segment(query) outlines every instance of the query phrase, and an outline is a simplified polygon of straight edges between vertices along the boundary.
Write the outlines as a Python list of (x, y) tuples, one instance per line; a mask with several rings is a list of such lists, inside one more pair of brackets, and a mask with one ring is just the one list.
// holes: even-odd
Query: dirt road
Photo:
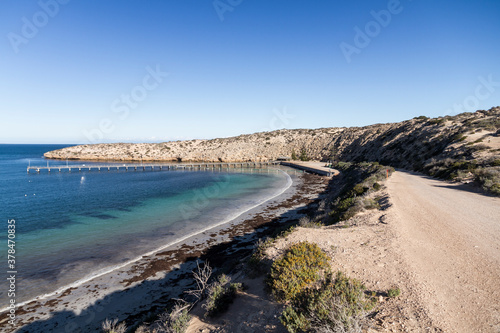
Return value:
[(395, 241), (419, 291), (419, 297), (434, 322), (446, 332), (500, 332), (500, 198), (494, 198), (462, 189), (461, 187), (415, 174), (397, 171), (389, 180), (387, 185), (393, 207), (390, 211), (391, 224), (397, 229)]

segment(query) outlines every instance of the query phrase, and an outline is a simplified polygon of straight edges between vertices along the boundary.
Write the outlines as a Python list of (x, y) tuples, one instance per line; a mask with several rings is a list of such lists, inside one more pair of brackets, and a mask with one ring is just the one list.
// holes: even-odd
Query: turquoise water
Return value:
[[(66, 285), (129, 261), (181, 238), (220, 223), (229, 221), (242, 212), (276, 195), (289, 185), (290, 178), (282, 172), (275, 170), (232, 170), (232, 172), (189, 171), (93, 171), (27, 174), (26, 165), (46, 165), (47, 161), (41, 157), (44, 152), (61, 147), (42, 145), (0, 145), (0, 205), (2, 213), (3, 227), (0, 233), (2, 248), (7, 249), (7, 219), (16, 219), (16, 238), (17, 302), (25, 301), (42, 294), (50, 293)], [(4, 287), (0, 292), (0, 301), (4, 304), (8, 300)], [(66, 161), (49, 161), (51, 165), (66, 164)], [(7, 264), (7, 250), (3, 250), (2, 257)]]

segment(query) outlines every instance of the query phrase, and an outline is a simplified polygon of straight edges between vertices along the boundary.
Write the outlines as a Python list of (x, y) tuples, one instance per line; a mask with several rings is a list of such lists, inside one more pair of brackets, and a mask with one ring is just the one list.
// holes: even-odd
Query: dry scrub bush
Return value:
[(226, 310), (233, 301), (236, 295), (237, 291), (242, 289), (242, 283), (230, 283), (231, 278), (223, 274), (218, 277), (217, 281), (212, 283), (208, 288), (208, 293), (207, 302), (202, 306), (206, 311), (205, 316), (213, 317)]
[(197, 302), (203, 298), (206, 292), (209, 285), (208, 282), (212, 274), (212, 269), (207, 261), (202, 268), (197, 260), (197, 270), (192, 272), (193, 273), (193, 277), (197, 286), (195, 289), (187, 291), (186, 293), (195, 297)]
[(102, 329), (104, 333), (125, 333), (127, 329), (127, 328), (124, 322), (118, 324), (118, 319), (111, 320), (107, 319), (102, 323)]
[(488, 168), (480, 168), (474, 171), (476, 181), (480, 183), (480, 184), (484, 190), (496, 195), (500, 195), (500, 167), (490, 167)]
[(153, 323), (150, 327), (143, 325), (139, 326), (135, 331), (135, 333), (183, 333), (188, 329), (189, 323), (191, 319), (191, 315), (189, 315), (189, 308), (191, 304), (176, 304), (170, 312), (165, 312), (159, 315), (159, 319)]
[(191, 315), (189, 314), (189, 310), (190, 304), (176, 304), (170, 313), (165, 312), (159, 316), (158, 325), (156, 332), (161, 333), (184, 333), (189, 325), (189, 321), (191, 320)]
[(299, 219), (299, 226), (305, 228), (319, 228), (323, 225), (321, 224), (323, 223), (315, 221), (308, 216), (304, 216)]
[(314, 332), (344, 332), (348, 333), (361, 332), (367, 313), (375, 306), (375, 301), (366, 297), (364, 292), (365, 288), (358, 280), (349, 278), (339, 271), (335, 277), (330, 273), (315, 287), (305, 289), (293, 300), (291, 305), (286, 308), (280, 319), (289, 332), (313, 331)]
[(317, 244), (306, 242), (301, 242), (291, 246), (286, 252), (282, 258), (277, 260), (272, 265), (269, 280), (269, 284), (273, 293), (278, 300), (283, 301), (292, 300), (307, 287), (311, 286), (319, 280), (323, 271), (328, 267), (328, 258), (325, 253), (321, 250)]

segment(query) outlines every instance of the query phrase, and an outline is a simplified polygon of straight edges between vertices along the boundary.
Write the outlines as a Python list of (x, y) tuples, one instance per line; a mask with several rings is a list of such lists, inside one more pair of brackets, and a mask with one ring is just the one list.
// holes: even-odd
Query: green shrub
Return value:
[(171, 324), (171, 328), (173, 332), (178, 333), (182, 333), (186, 331), (189, 325), (189, 323), (191, 319), (191, 315), (189, 314), (187, 309), (184, 309), (177, 317), (172, 320)]
[(333, 279), (332, 274), (328, 274), (321, 282), (317, 288), (307, 288), (293, 301), (291, 306), (284, 311), (280, 319), (289, 332), (308, 331), (316, 332), (326, 328), (334, 332), (354, 332), (361, 331), (362, 321), (368, 311), (374, 308), (375, 301), (368, 298), (364, 295), (365, 288), (358, 280), (349, 278), (339, 271)]
[(352, 218), (357, 214), (362, 211), (363, 207), (361, 202), (357, 201), (356, 202), (356, 203), (350, 207), (341, 215), (340, 220), (340, 221), (344, 221), (348, 220)]
[(365, 193), (368, 188), (366, 188), (361, 184), (356, 184), (351, 191), (351, 192), (350, 196), (359, 196)]
[(302, 148), (299, 158), (302, 161), (309, 161), (309, 157), (308, 157), (306, 152), (304, 148), (303, 150)]
[(473, 172), (478, 166), (475, 160), (470, 161), (460, 160), (459, 161), (449, 158), (438, 161), (434, 161), (428, 164), (423, 168), (432, 176), (444, 179), (452, 180), (456, 178), (460, 171), (464, 171)]
[(159, 333), (160, 332), (173, 333), (184, 333), (188, 328), (191, 317), (189, 313), (189, 308), (190, 304), (176, 304), (169, 313), (166, 312), (159, 316), (158, 325), (160, 329)]
[(470, 149), (474, 151), (480, 151), (489, 149), (489, 146), (484, 144), (475, 144), (477, 145), (473, 145)]
[(432, 118), (434, 119), (430, 119), (429, 122), (431, 124), (435, 124), (439, 125), (443, 124), (446, 120), (443, 118)]
[(254, 250), (247, 263), (248, 267), (248, 274), (252, 279), (262, 274), (266, 273), (268, 269), (268, 264), (266, 259), (265, 261), (265, 252), (274, 242), (273, 238), (269, 237), (264, 240), (260, 239), (256, 242)]
[(328, 266), (328, 258), (325, 253), (321, 250), (317, 244), (306, 242), (301, 242), (291, 246), (286, 252), (282, 258), (277, 260), (272, 264), (269, 279), (269, 284), (273, 293), (277, 299), (281, 301), (292, 300), (301, 292), (306, 288), (314, 284), (321, 278), (321, 274)]
[(379, 191), (380, 190), (382, 186), (377, 182), (376, 181), (373, 185), (373, 189), (376, 191)]
[(478, 120), (476, 121), (471, 124), (472, 127), (478, 129), (484, 129), (490, 131), (494, 131), (500, 128), (500, 119), (497, 117), (491, 117), (493, 118), (489, 118)]
[(462, 134), (458, 134), (453, 137), (452, 141), (457, 142), (461, 142), (465, 140), (468, 137)]
[(280, 320), (287, 330), (291, 333), (301, 332), (305, 331), (309, 328), (310, 324), (309, 320), (301, 312), (297, 313), (293, 307), (289, 305), (283, 312), (280, 318)]
[(348, 169), (352, 166), (352, 163), (350, 162), (338, 162), (335, 166), (336, 169), (339, 169), (344, 171)]
[(259, 259), (260, 259), (264, 258), (265, 254), (265, 251), (273, 244), (274, 240), (275, 239), (269, 238), (264, 239), (266, 240), (259, 239), (255, 244), (255, 249), (253, 255)]
[(394, 298), (400, 295), (401, 293), (400, 289), (396, 287), (397, 288), (392, 288), (387, 291), (387, 294), (389, 298)]
[(500, 168), (496, 167), (492, 167), (488, 168), (479, 168), (474, 171), (475, 179), (482, 187), (486, 191), (496, 195), (500, 195)]
[(211, 284), (208, 288), (208, 295), (206, 303), (203, 306), (206, 311), (205, 316), (213, 317), (226, 310), (233, 301), (236, 295), (236, 292), (242, 288), (242, 285), (239, 283), (229, 283), (231, 278), (223, 274), (219, 276), (217, 281)]
[(358, 303), (362, 303), (363, 309), (368, 310), (372, 309), (374, 304), (372, 301), (365, 299), (364, 294), (365, 287), (359, 280), (351, 278), (339, 271), (336, 276), (332, 284), (332, 279), (330, 275), (325, 281), (327, 286), (333, 290), (333, 294), (338, 297), (343, 301), (353, 306), (349, 312), (353, 314), (361, 310), (354, 306)]
[(337, 204), (337, 209), (342, 210), (340, 211), (345, 211), (351, 207), (355, 202), (355, 198), (351, 197), (349, 197), (340, 201), (338, 205)]
[(379, 209), (380, 207), (380, 205), (376, 200), (367, 198), (363, 200), (363, 204), (364, 208), (369, 210), (372, 209)]
[(417, 120), (421, 120), (425, 121), (429, 119), (427, 116), (422, 116), (424, 115), (413, 118)]

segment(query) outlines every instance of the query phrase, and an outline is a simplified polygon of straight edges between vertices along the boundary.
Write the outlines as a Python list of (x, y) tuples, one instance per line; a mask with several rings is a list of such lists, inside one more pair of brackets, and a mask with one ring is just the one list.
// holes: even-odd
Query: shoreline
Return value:
[[(212, 248), (225, 244), (238, 237), (246, 237), (249, 232), (254, 231), (267, 221), (272, 219), (272, 215), (282, 215), (291, 208), (289, 201), (298, 201), (297, 194), (300, 188), (304, 188), (303, 176), (294, 177), (295, 181), (277, 194), (263, 202), (240, 213), (235, 217), (199, 231), (195, 234), (186, 236), (173, 243), (167, 244), (156, 250), (141, 256), (132, 262), (125, 263), (114, 269), (91, 278), (76, 287), (62, 288), (56, 293), (29, 302), (17, 310), (15, 331), (20, 332), (36, 329), (51, 329), (62, 324), (71, 326), (68, 331), (73, 331), (78, 327), (87, 330), (91, 327), (96, 330), (104, 319), (117, 317), (122, 320), (132, 316), (137, 317), (165, 303), (165, 296), (175, 297), (191, 284), (191, 271), (194, 267), (195, 259), (200, 257)], [(145, 301), (144, 296), (154, 292), (156, 298)], [(276, 213), (269, 215), (272, 210)], [(267, 216), (263, 216), (267, 212)]]
[[(241, 216), (278, 197), (288, 190), (293, 184), (293, 180), (287, 172), (279, 169), (275, 170), (282, 172), (287, 178), (287, 182), (284, 187), (270, 197), (263, 199), (263, 201), (252, 206), (231, 216), (220, 222), (216, 223), (195, 231), (189, 234), (181, 236), (178, 238), (145, 253), (143, 253), (123, 263), (113, 265), (102, 268), (71, 283), (60, 287), (54, 291), (39, 295), (17, 304), (18, 307), (22, 307), (33, 302), (40, 301), (63, 294), (67, 290), (77, 288), (84, 284), (103, 276), (107, 275), (133, 265), (146, 257), (150, 257), (156, 255), (158, 252), (166, 250), (169, 248), (177, 246), (182, 243), (207, 232), (238, 220)], [(0, 309), (0, 314), (10, 310), (9, 306), (4, 308)]]

